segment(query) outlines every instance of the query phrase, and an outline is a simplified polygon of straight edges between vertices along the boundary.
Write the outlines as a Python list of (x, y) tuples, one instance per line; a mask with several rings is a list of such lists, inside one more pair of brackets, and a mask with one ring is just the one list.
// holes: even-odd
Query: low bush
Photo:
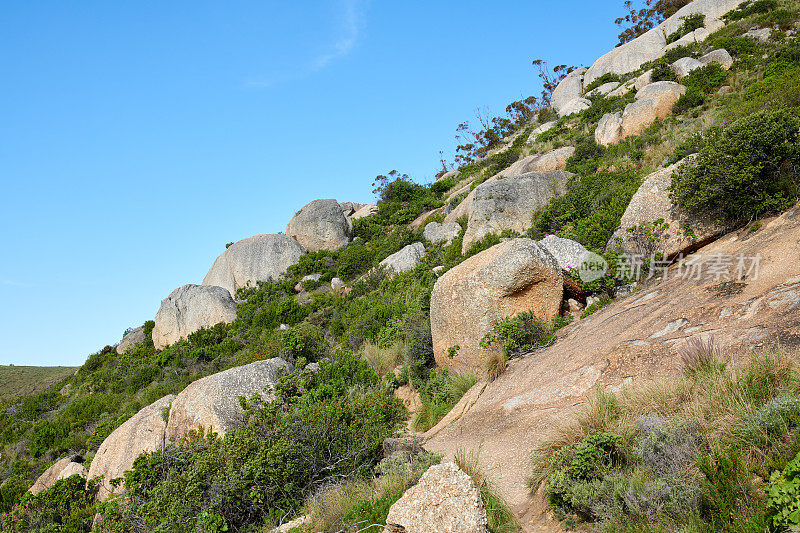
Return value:
[(700, 93), (709, 94), (717, 90), (726, 83), (728, 75), (726, 71), (717, 63), (712, 64), (694, 70), (682, 79), (680, 82), (690, 90), (694, 90)]
[(743, 2), (735, 9), (724, 15), (723, 18), (730, 21), (736, 21), (753, 15), (766, 13), (775, 9), (778, 7), (778, 0), (748, 0)]
[(445, 369), (440, 370), (431, 370), (429, 378), (419, 389), (422, 406), (413, 423), (415, 430), (423, 432), (436, 425), (456, 404), (461, 398), (477, 381), (476, 375), (466, 372), (452, 375)]
[(785, 110), (760, 112), (736, 121), (723, 130), (716, 132), (700, 150), (696, 159), (690, 164), (684, 164), (674, 173), (669, 195), (676, 204), (692, 212), (711, 212), (730, 223), (740, 223), (750, 218), (780, 211), (797, 201), (799, 184), (797, 166), (800, 162), (800, 148), (798, 144), (800, 120), (795, 113)]
[(705, 15), (701, 13), (696, 13), (688, 16), (682, 17), (682, 23), (677, 31), (667, 36), (667, 45), (677, 41), (682, 37), (700, 28), (705, 27)]
[(768, 497), (767, 505), (769, 514), (772, 515), (772, 526), (783, 529), (800, 525), (800, 486), (800, 453), (781, 471), (775, 471), (770, 475), (769, 484), (767, 491)]

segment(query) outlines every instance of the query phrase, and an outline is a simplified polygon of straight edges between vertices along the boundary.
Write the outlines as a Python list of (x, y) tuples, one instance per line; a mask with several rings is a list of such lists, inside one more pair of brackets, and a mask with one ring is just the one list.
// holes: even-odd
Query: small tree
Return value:
[(689, 4), (692, 0), (647, 0), (641, 1), (625, 0), (624, 4), (627, 14), (614, 21), (624, 30), (619, 34), (619, 46), (626, 43), (645, 33), (676, 13), (680, 9)]

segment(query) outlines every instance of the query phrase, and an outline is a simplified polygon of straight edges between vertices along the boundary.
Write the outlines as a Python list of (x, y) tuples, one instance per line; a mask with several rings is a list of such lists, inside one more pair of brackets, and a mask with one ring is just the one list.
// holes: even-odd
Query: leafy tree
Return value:
[(619, 35), (619, 46), (626, 43), (645, 33), (676, 13), (679, 9), (689, 4), (692, 0), (647, 0), (636, 2), (632, 0), (625, 0), (624, 5), (627, 15), (614, 20), (623, 30)]

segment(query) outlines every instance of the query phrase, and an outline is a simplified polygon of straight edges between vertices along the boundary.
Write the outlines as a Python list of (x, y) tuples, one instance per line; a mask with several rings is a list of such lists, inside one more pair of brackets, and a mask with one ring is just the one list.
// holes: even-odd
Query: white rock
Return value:
[(411, 270), (417, 266), (425, 254), (424, 244), (417, 242), (406, 246), (404, 248), (382, 260), (379, 264), (384, 267), (390, 272), (399, 273)]
[(590, 96), (599, 95), (607, 95), (616, 89), (621, 85), (619, 82), (610, 82), (601, 85), (586, 94)]
[(705, 65), (716, 63), (722, 66), (725, 70), (729, 70), (733, 64), (734, 61), (731, 55), (724, 49), (716, 49), (706, 54), (699, 58), (699, 61)]
[(446, 245), (450, 244), (459, 234), (461, 231), (461, 226), (456, 222), (445, 223), (431, 222), (425, 226), (423, 233), (423, 237), (428, 241), (435, 244), (442, 243)]
[(287, 225), (285, 234), (295, 239), (305, 248), (310, 251), (327, 250), (336, 250), (349, 243), (352, 238), (352, 225), (348, 218), (344, 216), (338, 202), (333, 199), (318, 199), (307, 204), (296, 213)]
[(605, 114), (600, 120), (595, 131), (595, 141), (602, 146), (608, 146), (617, 143), (622, 137), (622, 112)]
[(162, 349), (204, 327), (211, 327), (221, 322), (230, 323), (234, 321), (237, 315), (237, 307), (228, 290), (217, 286), (202, 286), (189, 284), (178, 288), (162, 301), (158, 312), (155, 318), (155, 326), (152, 333), (153, 341), (156, 349)]
[(579, 113), (591, 107), (591, 101), (587, 99), (583, 98), (576, 98), (566, 103), (561, 109), (558, 113), (560, 117), (568, 116)]
[(562, 112), (571, 101), (582, 98), (583, 92), (583, 74), (587, 69), (577, 69), (569, 74), (557, 85), (552, 94), (550, 103), (554, 110), (561, 116), (565, 116)]
[(690, 74), (694, 70), (705, 67), (705, 65), (696, 59), (689, 57), (683, 57), (672, 63), (671, 67), (673, 71), (678, 77), (680, 79)]

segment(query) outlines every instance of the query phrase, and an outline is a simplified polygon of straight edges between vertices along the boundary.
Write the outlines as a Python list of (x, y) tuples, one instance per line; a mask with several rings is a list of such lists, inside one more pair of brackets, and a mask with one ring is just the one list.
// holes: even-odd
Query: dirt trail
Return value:
[(734, 274), (740, 256), (751, 258), (761, 255), (757, 279), (752, 271), (742, 285), (723, 284), (726, 279), (709, 276), (707, 265), (698, 279), (678, 279), (678, 265), (671, 267), (666, 280), (651, 285), (564, 329), (557, 343), (511, 363), (507, 371), (491, 384), (480, 383), (471, 389), (448, 416), (426, 434), (426, 448), (452, 456), (458, 450), (477, 453), (482, 467), (521, 519), (526, 531), (562, 531), (549, 517), (541, 496), (532, 496), (526, 486), (532, 450), (556, 427), (570, 420), (596, 386), (611, 389), (675, 375), (680, 369), (679, 348), (691, 337), (712, 337), (722, 346), (800, 345), (800, 204), (782, 216), (765, 222), (756, 232), (738, 231), (697, 251), (691, 258), (703, 256), (705, 265), (729, 257), (734, 261), (730, 271)]

